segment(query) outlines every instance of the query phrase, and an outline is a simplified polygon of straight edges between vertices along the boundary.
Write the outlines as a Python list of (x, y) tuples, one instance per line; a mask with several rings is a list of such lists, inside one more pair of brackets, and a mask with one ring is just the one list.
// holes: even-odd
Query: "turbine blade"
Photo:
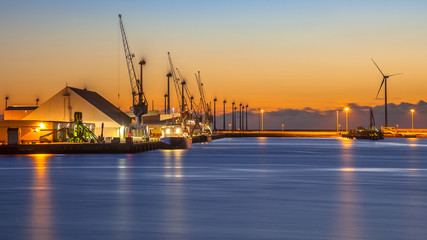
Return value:
[(393, 74), (388, 76), (388, 77), (404, 74), (402, 73), (396, 73), (398, 74)]
[(383, 80), (381, 84), (378, 92), (376, 96), (376, 98), (377, 98), (383, 85), (385, 81), (385, 78), (383, 78)]
[(380, 72), (383, 76), (384, 78), (385, 76), (374, 60), (371, 58), (371, 59)]

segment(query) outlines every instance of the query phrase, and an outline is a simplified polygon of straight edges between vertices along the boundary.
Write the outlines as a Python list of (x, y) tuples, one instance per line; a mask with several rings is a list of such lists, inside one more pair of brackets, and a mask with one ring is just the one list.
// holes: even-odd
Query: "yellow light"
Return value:
[(413, 109), (409, 110), (413, 113), (415, 110)]
[(349, 108), (347, 107), (343, 110), (348, 111), (349, 111)]
[(40, 129), (44, 129), (45, 127), (44, 123), (40, 123), (39, 125)]
[(181, 133), (181, 129), (179, 128), (177, 128), (176, 131), (177, 134), (180, 134)]
[(262, 108), (261, 112), (263, 113), (264, 111)]
[(342, 168), (341, 171), (348, 172), (353, 172), (356, 170), (353, 168)]
[(171, 130), (170, 129), (166, 129), (166, 134), (170, 134)]

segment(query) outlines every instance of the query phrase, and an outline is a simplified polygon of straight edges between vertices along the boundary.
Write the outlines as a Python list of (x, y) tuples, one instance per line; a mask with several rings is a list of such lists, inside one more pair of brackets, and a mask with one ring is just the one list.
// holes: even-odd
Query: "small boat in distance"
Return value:
[(192, 138), (189, 134), (187, 128), (182, 126), (181, 124), (167, 124), (162, 127), (162, 135), (160, 139), (160, 140), (162, 144), (162, 148), (167, 149), (190, 149), (192, 144)]
[(371, 107), (370, 112), (370, 128), (368, 129), (361, 127), (359, 127), (355, 130), (351, 130), (341, 136), (344, 138), (352, 139), (354, 138), (358, 139), (377, 140), (383, 140), (384, 138), (384, 133), (380, 130), (375, 127), (375, 121), (372, 109)]

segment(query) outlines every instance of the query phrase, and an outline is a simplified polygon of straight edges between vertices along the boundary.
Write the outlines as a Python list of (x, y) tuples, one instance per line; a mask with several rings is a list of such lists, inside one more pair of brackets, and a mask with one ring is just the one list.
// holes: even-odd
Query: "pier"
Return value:
[(142, 142), (140, 143), (56, 143), (36, 144), (14, 145), (0, 145), (0, 154), (33, 154), (37, 153), (50, 154), (86, 154), (90, 153), (101, 154), (124, 153), (135, 153), (148, 151), (157, 149), (161, 148), (161, 142)]

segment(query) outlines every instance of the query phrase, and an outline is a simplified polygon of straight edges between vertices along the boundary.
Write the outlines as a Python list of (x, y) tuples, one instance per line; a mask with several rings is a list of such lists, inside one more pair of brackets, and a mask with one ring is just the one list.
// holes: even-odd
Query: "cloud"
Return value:
[[(264, 125), (264, 129), (281, 129), (282, 124), (285, 124), (285, 129), (336, 129), (337, 125), (337, 110), (320, 110), (307, 107), (303, 109), (297, 109), (289, 108), (268, 112), (264, 112), (263, 117)], [(416, 104), (404, 102), (397, 104), (388, 104), (388, 126), (394, 126), (399, 125), (399, 128), (411, 128), (411, 114), (410, 109), (415, 109), (414, 118), (414, 128), (427, 128), (427, 103), (424, 101), (420, 101)], [(361, 106), (355, 103), (348, 104), (350, 110), (348, 113), (349, 128), (353, 129), (359, 126), (369, 127), (370, 106)], [(249, 129), (258, 129), (261, 121), (261, 116), (258, 109), (250, 109), (248, 112)], [(379, 105), (372, 108), (376, 122), (376, 127), (384, 126), (384, 105)], [(341, 129), (345, 129), (346, 120), (345, 111), (342, 109), (338, 109), (338, 119)], [(217, 115), (217, 129), (223, 129), (223, 115)], [(231, 112), (226, 115), (226, 128), (231, 122)], [(237, 127), (240, 127), (239, 120), (239, 111), (237, 117)], [(244, 117), (246, 120), (246, 113)]]

